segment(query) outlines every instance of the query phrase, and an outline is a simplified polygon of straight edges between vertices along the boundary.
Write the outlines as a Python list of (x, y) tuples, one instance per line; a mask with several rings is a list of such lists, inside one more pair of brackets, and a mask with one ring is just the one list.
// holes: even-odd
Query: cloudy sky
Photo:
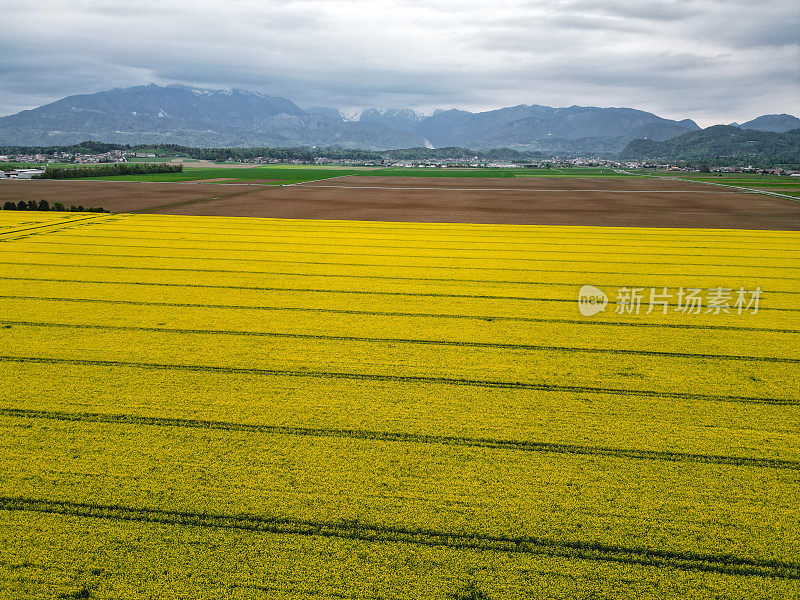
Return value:
[(0, 28), (0, 114), (10, 114), (73, 94), (146, 83), (178, 83), (215, 88), (242, 88), (290, 98), (304, 108), (319, 105), (354, 111), (365, 107), (456, 108), (483, 110), (518, 104), (621, 106), (640, 108), (671, 118), (693, 118), (702, 125), (747, 120), (759, 114), (782, 112), (800, 115), (800, 2), (796, 0), (666, 0), (432, 1), (246, 0), (144, 0), (116, 2), (66, 0), (30, 2), (3, 0)]

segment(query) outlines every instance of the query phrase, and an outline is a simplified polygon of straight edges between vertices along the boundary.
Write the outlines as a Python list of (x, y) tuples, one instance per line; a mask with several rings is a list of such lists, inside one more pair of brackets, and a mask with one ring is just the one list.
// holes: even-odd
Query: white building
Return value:
[(18, 169), (10, 172), (10, 178), (23, 179), (30, 179), (34, 176), (40, 175), (44, 173), (44, 170), (36, 169)]

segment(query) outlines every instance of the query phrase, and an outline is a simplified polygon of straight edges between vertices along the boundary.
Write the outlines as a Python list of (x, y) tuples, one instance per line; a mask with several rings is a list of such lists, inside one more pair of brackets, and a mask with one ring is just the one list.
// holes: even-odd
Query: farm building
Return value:
[(35, 176), (43, 174), (45, 170), (37, 169), (17, 169), (9, 173), (9, 178), (24, 179), (31, 179)]

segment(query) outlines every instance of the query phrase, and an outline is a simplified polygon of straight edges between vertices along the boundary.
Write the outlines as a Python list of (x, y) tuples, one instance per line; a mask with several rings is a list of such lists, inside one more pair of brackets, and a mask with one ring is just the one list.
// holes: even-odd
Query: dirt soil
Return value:
[(552, 177), (486, 178), (452, 177), (385, 177), (377, 176), (345, 176), (319, 181), (297, 184), (306, 187), (351, 187), (380, 188), (384, 187), (418, 189), (445, 189), (486, 190), (513, 189), (538, 191), (545, 190), (568, 190), (593, 191), (617, 190), (622, 191), (668, 190), (672, 192), (683, 190), (714, 191), (719, 188), (700, 183), (675, 180), (662, 180), (642, 177), (596, 178)]
[(194, 180), (191, 182), (196, 183), (213, 183), (224, 182), (237, 181), (236, 179), (230, 178), (209, 178), (211, 179), (206, 179)]
[(241, 186), (221, 184), (181, 184), (80, 181), (18, 181), (0, 182), (0, 202), (39, 199), (62, 202), (67, 205), (99, 206), (115, 212), (134, 211), (167, 214), (236, 216), (284, 218), (489, 223), (659, 227), (683, 227), (800, 230), (800, 202), (758, 194), (730, 191), (698, 183), (640, 178), (495, 178), (435, 178), (342, 177), (336, 179), (289, 186)]
[(51, 206), (56, 202), (61, 202), (68, 207), (72, 205), (88, 207), (100, 207), (115, 212), (145, 211), (159, 207), (188, 202), (206, 202), (213, 198), (224, 198), (228, 196), (264, 189), (258, 186), (240, 186), (220, 184), (125, 182), (64, 180), (29, 180), (27, 181), (0, 181), (0, 206), (7, 201), (15, 202), (46, 199)]

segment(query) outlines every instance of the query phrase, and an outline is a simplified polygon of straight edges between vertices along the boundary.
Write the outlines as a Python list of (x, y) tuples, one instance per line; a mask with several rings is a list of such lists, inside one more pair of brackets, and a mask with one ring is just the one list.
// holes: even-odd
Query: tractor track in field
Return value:
[[(382, 244), (359, 244), (299, 242), (279, 242), (263, 239), (268, 236), (254, 234), (258, 241), (247, 241), (226, 239), (212, 240), (208, 237), (192, 238), (182, 236), (176, 233), (175, 241), (188, 242), (206, 242), (228, 244), (233, 242), (252, 245), (303, 247), (319, 247), (334, 246), (339, 248), (386, 249), (409, 249), (423, 252), (432, 251), (464, 251), (492, 253), (520, 253), (518, 249), (510, 249), (504, 250), (477, 248), (473, 246), (456, 247), (448, 246), (417, 246)], [(94, 229), (87, 235), (80, 236), (85, 239), (111, 239), (119, 241), (159, 240), (168, 241), (173, 238), (140, 236), (95, 235), (91, 232), (98, 231)], [(602, 252), (603, 255), (628, 256), (663, 256), (664, 252), (637, 252)], [(571, 251), (558, 250), (537, 249), (531, 253), (540, 254), (563, 254)], [(702, 253), (704, 257), (721, 258), (738, 258), (730, 253), (716, 254)], [(698, 253), (684, 253), (670, 252), (670, 256), (696, 258)], [(423, 255), (426, 258), (464, 258), (462, 257), (444, 257), (436, 255)], [(496, 256), (472, 258), (493, 259), (497, 258)], [(790, 258), (795, 258), (790, 250), (786, 250)], [(168, 251), (170, 246), (159, 246)], [(139, 230), (127, 230), (138, 234)], [(571, 260), (561, 259), (561, 262), (570, 262)], [(114, 229), (109, 231), (126, 231)], [(246, 237), (244, 236), (229, 236), (233, 237)]]
[(32, 236), (37, 235), (50, 233), (88, 224), (93, 224), (97, 223), (99, 219), (103, 221), (113, 217), (106, 213), (97, 214), (65, 220), (55, 221), (48, 223), (40, 223), (35, 225), (15, 228), (12, 226), (6, 230), (0, 231), (0, 242), (15, 241)]
[[(176, 267), (160, 267), (90, 264), (75, 264), (32, 262), (0, 261), (0, 265), (9, 265), (64, 268), (78, 268), (109, 269), (138, 271), (215, 273), (295, 277), (337, 278), (367, 280), (375, 279), (380, 280), (449, 283), (471, 283), (495, 285), (543, 286), (578, 287), (578, 283), (570, 282), (543, 282), (520, 280), (451, 278), (433, 277), (417, 277), (398, 275), (347, 274), (337, 273), (312, 273), (277, 271)], [(768, 294), (781, 294), (800, 295), (800, 291), (784, 290), (761, 290)], [(625, 284), (603, 283), (609, 287), (637, 287), (630, 283)], [(649, 286), (642, 286), (643, 290)]]
[(0, 415), (13, 418), (40, 419), (68, 422), (95, 423), (165, 427), (302, 436), (302, 437), (341, 438), (387, 442), (395, 442), (547, 453), (672, 462), (712, 464), (800, 471), (800, 460), (790, 460), (761, 457), (747, 457), (627, 448), (621, 448), (564, 443), (490, 438), (484, 438), (378, 431), (348, 428), (318, 428), (294, 426), (240, 423), (221, 421), (103, 413), (53, 411), (13, 408), (0, 408)]
[(575, 559), (743, 576), (756, 576), (792, 580), (800, 580), (800, 565), (787, 561), (757, 559), (728, 554), (714, 554), (641, 547), (631, 547), (579, 540), (573, 541), (531, 536), (497, 536), (474, 532), (465, 533), (398, 526), (389, 526), (342, 520), (330, 522), (250, 514), (227, 514), (173, 510), (92, 503), (5, 496), (0, 498), (0, 510), (169, 525), (230, 529), (272, 534), (330, 537), (377, 543), (403, 543), (415, 545), (516, 554), (546, 555)]
[[(389, 257), (435, 260), (456, 260), (463, 261), (478, 260), (482, 261), (493, 260), (505, 260), (519, 262), (553, 262), (562, 264), (566, 262), (574, 264), (586, 263), (597, 266), (597, 259), (582, 260), (572, 257), (568, 259), (502, 258), (494, 257), (470, 257), (451, 255), (435, 255), (392, 253), (363, 253), (291, 250), (241, 249), (218, 248), (205, 246), (169, 246), (122, 244), (100, 244), (88, 242), (63, 242), (48, 240), (40, 242), (38, 241), (30, 243), (45, 243), (51, 245), (91, 246), (104, 247), (157, 249), (166, 251), (173, 250), (192, 250), (199, 251), (264, 253), (285, 255), (304, 254), (327, 256)], [(686, 267), (698, 266), (703, 267), (744, 267), (758, 269), (781, 269), (800, 270), (800, 266), (796, 267), (766, 264), (758, 264), (748, 265), (725, 263), (658, 262), (650, 264)], [(603, 264), (627, 264), (642, 265), (642, 261), (630, 261), (608, 260), (603, 259)], [(220, 240), (218, 243), (223, 244), (228, 243)], [(201, 241), (209, 241), (205, 237)], [(192, 241), (183, 239), (179, 241)], [(621, 253), (636, 256), (629, 253)]]
[[(592, 248), (619, 247), (631, 248), (632, 244), (631, 240), (624, 240), (624, 243), (596, 243), (584, 237), (574, 238), (572, 242), (553, 242), (549, 236), (546, 240), (518, 241), (513, 238), (504, 238), (500, 241), (484, 241), (479, 244), (494, 244), (506, 246), (534, 246), (536, 252), (543, 252), (542, 247), (559, 246), (583, 246), (590, 243)], [(194, 231), (190, 228), (179, 230), (174, 229), (166, 230), (160, 227), (128, 229), (93, 227), (91, 231), (135, 233), (164, 233), (182, 236), (188, 234), (205, 235), (205, 231)], [(306, 242), (273, 242), (272, 239), (299, 239), (301, 235), (283, 235), (270, 232), (262, 233), (251, 233), (252, 230), (236, 229), (234, 231), (248, 231), (244, 233), (226, 233), (225, 236), (234, 237), (253, 237), (273, 244), (310, 245)], [(378, 241), (399, 242), (399, 245), (341, 244), (333, 242), (337, 246), (396, 248), (410, 248), (402, 242), (421, 242), (425, 240), (383, 237)], [(375, 237), (339, 236), (326, 236), (314, 235), (314, 239), (367, 241), (376, 239)], [(680, 249), (719, 250), (731, 249), (726, 246), (697, 246), (680, 244)], [(767, 247), (753, 247), (747, 246), (747, 250), (779, 251), (796, 252), (798, 247), (785, 248)], [(473, 246), (469, 248), (435, 247), (419, 246), (418, 249), (435, 249), (496, 251), (490, 248), (486, 249)], [(659, 244), (647, 245), (636, 244), (637, 252), (624, 254), (640, 254), (637, 250), (643, 247), (667, 250)], [(435, 241), (449, 243), (463, 243), (465, 239), (444, 239), (437, 235)], [(217, 232), (221, 228), (211, 228), (215, 231), (208, 232), (209, 236), (222, 237)], [(153, 239), (143, 238), (125, 237), (124, 239)], [(519, 251), (515, 247), (506, 251)], [(109, 237), (100, 235), (91, 237)], [(730, 256), (730, 254), (718, 255), (721, 256)]]
[[(576, 273), (585, 274), (585, 271), (568, 269), (531, 269), (523, 267), (475, 267), (453, 266), (382, 265), (375, 263), (358, 263), (330, 262), (311, 260), (283, 260), (272, 258), (249, 258), (178, 256), (169, 256), (170, 260), (218, 261), (302, 265), (321, 265), (329, 267), (367, 267), (397, 269), (438, 269), (452, 271), (506, 271), (524, 273)], [(113, 254), (105, 252), (53, 252), (42, 250), (5, 250), (0, 247), (0, 251), (18, 254), (42, 254), (50, 256), (81, 256), (85, 258), (100, 256), (107, 258), (165, 258), (164, 254)], [(640, 276), (643, 274), (630, 271), (600, 271), (592, 268), (592, 275), (621, 275)], [(755, 277), (762, 279), (797, 281), (798, 277), (780, 277), (759, 274)], [(459, 279), (455, 280), (447, 279), (443, 281), (477, 281), (491, 283), (503, 282), (491, 279)], [(732, 277), (728, 274), (723, 275), (703, 273), (694, 273), (691, 277)], [(648, 271), (647, 276), (655, 276), (678, 277), (679, 273), (660, 273)], [(272, 271), (244, 271), (248, 273), (272, 273)], [(6, 262), (3, 264), (26, 264), (24, 263)], [(63, 264), (58, 266), (84, 266)], [(548, 284), (544, 281), (535, 283)], [(243, 272), (236, 269), (237, 274)], [(280, 270), (275, 273), (284, 274)], [(393, 278), (391, 279), (403, 279), (403, 277)], [(573, 283), (560, 285), (576, 285)], [(196, 269), (184, 269), (191, 271)]]
[(401, 338), (388, 338), (297, 333), (229, 330), (187, 329), (177, 328), (66, 323), (19, 321), (0, 319), (0, 325), (37, 328), (74, 329), (160, 333), (187, 335), (210, 335), (256, 337), (344, 342), (353, 342), (381, 344), (402, 344), (521, 351), (536, 351), (574, 353), (630, 355), (663, 358), (685, 358), (689, 359), (800, 364), (800, 358), (694, 353), (629, 349), (579, 347), (490, 342)]
[(288, 306), (240, 305), (198, 303), (153, 302), (145, 301), (94, 298), (60, 297), (46, 297), (22, 295), (0, 295), (0, 299), (37, 300), (51, 302), (100, 303), (139, 306), (159, 306), (181, 308), (199, 308), (265, 311), (288, 311), (373, 316), (383, 316), (417, 318), (463, 319), (489, 322), (496, 321), (509, 321), (527, 323), (552, 323), (596, 326), (654, 328), (725, 331), (770, 332), (792, 334), (800, 334), (800, 329), (715, 325), (610, 321), (555, 318), (544, 318), (496, 315), (474, 315), (439, 313), (425, 313), (376, 311)]
[[(63, 283), (73, 283), (111, 285), (126, 285), (183, 288), (214, 289), (247, 290), (275, 292), (295, 292), (379, 296), (418, 297), (449, 298), (487, 300), (506, 300), (530, 302), (576, 303), (575, 298), (561, 298), (495, 295), (477, 294), (451, 294), (435, 292), (411, 292), (364, 290), (321, 288), (307, 288), (264, 286), (224, 285), (184, 283), (121, 281), (25, 277), (0, 276), (0, 280), (13, 281), (29, 281)], [(773, 307), (759, 306), (759, 311), (800, 312), (800, 308)], [(771, 292), (775, 294), (784, 294), (788, 292)], [(671, 303), (667, 307), (673, 307), (678, 306)], [(762, 300), (767, 296), (761, 295)]]
[(720, 394), (709, 394), (660, 390), (617, 388), (608, 388), (596, 386), (563, 385), (529, 382), (494, 380), (483, 380), (438, 376), (394, 375), (390, 374), (320, 371), (305, 369), (274, 369), (165, 363), (153, 363), (138, 361), (121, 361), (69, 358), (54, 358), (6, 355), (0, 357), (0, 362), (108, 367), (113, 368), (133, 368), (140, 369), (253, 375), (271, 377), (289, 377), (391, 382), (421, 385), (445, 385), (554, 392), (597, 394), (612, 394), (637, 397), (664, 397), (676, 399), (793, 406), (800, 406), (800, 399)]
[[(418, 231), (429, 236), (434, 235), (438, 238), (442, 233), (449, 234), (458, 229), (469, 228), (469, 239), (497, 239), (508, 240), (520, 238), (534, 239), (537, 234), (548, 240), (576, 240), (575, 236), (557, 235), (565, 227), (549, 226), (499, 224), (496, 229), (492, 225), (480, 224), (456, 223), (433, 223), (354, 221), (322, 221), (325, 225), (315, 225), (316, 220), (304, 220), (302, 228), (297, 228), (294, 219), (260, 219), (256, 221), (248, 217), (230, 217), (225, 220), (243, 223), (234, 226), (206, 225), (193, 224), (190, 230), (209, 229), (216, 231), (274, 231), (304, 234), (308, 232), (341, 230), (343, 234), (371, 232), (396, 234), (394, 230), (400, 225), (407, 231)], [(603, 236), (590, 235), (591, 227), (579, 227), (565, 226), (570, 229), (577, 229), (581, 241), (603, 240), (616, 237), (629, 242), (638, 240), (680, 242), (684, 237), (693, 240), (704, 238), (729, 241), (736, 244), (761, 242), (780, 239), (794, 232), (778, 230), (734, 230), (740, 237), (732, 236), (729, 229), (671, 229), (653, 231), (627, 227), (606, 227)], [(160, 227), (156, 222), (148, 222), (146, 226), (150, 229), (175, 232), (180, 230), (174, 223), (180, 223), (184, 216), (174, 216), (178, 220)], [(471, 235), (475, 232), (505, 232), (505, 235)], [(213, 222), (217, 217), (195, 217), (206, 222)], [(677, 237), (665, 235), (665, 231), (674, 234), (680, 232), (686, 235)], [(257, 228), (258, 221), (269, 221), (262, 229)], [(115, 213), (116, 217), (127, 217), (125, 213)], [(171, 215), (157, 215), (161, 218), (169, 219)], [(462, 240), (467, 234), (461, 233)], [(153, 216), (144, 214), (138, 217)]]

